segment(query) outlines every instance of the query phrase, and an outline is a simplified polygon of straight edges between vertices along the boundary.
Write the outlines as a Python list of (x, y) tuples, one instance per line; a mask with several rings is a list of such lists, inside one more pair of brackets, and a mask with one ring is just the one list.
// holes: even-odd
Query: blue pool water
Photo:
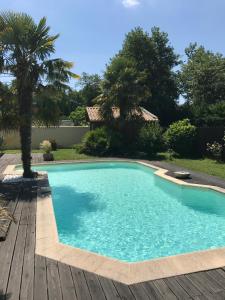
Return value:
[(49, 180), (53, 191), (53, 202), (60, 242), (65, 244), (84, 249), (106, 256), (129, 262), (133, 262), (207, 249), (225, 246), (225, 196), (212, 190), (196, 188), (183, 187), (154, 175), (154, 170), (137, 163), (111, 162), (104, 163), (94, 163), (59, 165), (35, 167), (35, 169), (48, 171)]

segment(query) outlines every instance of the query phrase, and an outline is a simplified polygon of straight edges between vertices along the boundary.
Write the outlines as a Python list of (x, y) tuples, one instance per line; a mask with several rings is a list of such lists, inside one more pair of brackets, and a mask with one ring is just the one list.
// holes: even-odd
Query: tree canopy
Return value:
[(181, 91), (186, 100), (189, 104), (193, 115), (192, 117), (196, 124), (204, 124), (204, 123), (209, 125), (223, 123), (225, 122), (225, 59), (222, 54), (216, 53), (206, 50), (203, 46), (199, 46), (195, 43), (190, 45), (185, 51), (187, 56), (187, 62), (183, 63), (180, 72), (180, 83)]
[[(176, 74), (173, 68), (179, 64), (178, 56), (174, 53), (174, 49), (170, 45), (167, 33), (162, 32), (156, 27), (152, 28), (151, 34), (144, 32), (143, 28), (138, 27), (127, 34), (121, 50), (110, 62), (105, 73), (103, 86), (110, 89), (110, 78), (112, 81), (111, 89), (116, 93), (120, 90), (117, 98), (126, 99), (130, 102), (138, 103), (158, 116), (162, 124), (166, 125), (172, 121), (175, 117), (178, 95), (178, 90)], [(130, 82), (118, 75), (125, 74), (130, 70), (131, 75), (131, 67), (132, 65), (132, 82), (129, 77)], [(119, 101), (115, 99), (114, 102)]]
[(65, 83), (68, 83), (71, 77), (78, 78), (75, 74), (71, 72), (72, 63), (58, 58), (50, 59), (51, 55), (55, 52), (55, 42), (59, 35), (50, 35), (50, 28), (46, 23), (46, 18), (43, 18), (36, 24), (32, 17), (24, 13), (16, 13), (8, 11), (0, 13), (0, 73), (5, 73), (13, 76), (15, 80), (16, 94), (16, 98), (18, 106), (19, 124), (20, 137), (21, 141), (22, 158), (24, 173), (24, 177), (33, 177), (34, 175), (31, 169), (31, 136), (32, 114), (33, 95), (40, 84), (47, 83), (52, 85), (58, 89), (65, 88)]

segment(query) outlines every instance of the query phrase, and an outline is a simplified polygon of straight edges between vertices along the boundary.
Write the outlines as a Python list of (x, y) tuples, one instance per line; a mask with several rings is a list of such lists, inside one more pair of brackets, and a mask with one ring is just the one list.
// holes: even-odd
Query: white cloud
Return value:
[(123, 3), (124, 7), (130, 8), (128, 7), (134, 7), (140, 5), (140, 0), (122, 0), (122, 5)]

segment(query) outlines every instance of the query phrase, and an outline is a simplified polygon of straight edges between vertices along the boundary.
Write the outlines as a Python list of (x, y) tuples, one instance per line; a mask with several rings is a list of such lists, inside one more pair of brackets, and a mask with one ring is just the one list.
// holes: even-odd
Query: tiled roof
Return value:
[[(93, 107), (86, 107), (86, 109), (88, 116), (90, 122), (102, 122), (104, 121), (101, 115), (99, 106), (95, 106)], [(145, 109), (141, 107), (140, 107), (142, 112), (142, 116), (146, 122), (157, 121), (158, 121), (158, 117), (151, 113)], [(118, 118), (120, 113), (119, 108), (115, 107), (112, 107), (113, 116), (115, 119)]]

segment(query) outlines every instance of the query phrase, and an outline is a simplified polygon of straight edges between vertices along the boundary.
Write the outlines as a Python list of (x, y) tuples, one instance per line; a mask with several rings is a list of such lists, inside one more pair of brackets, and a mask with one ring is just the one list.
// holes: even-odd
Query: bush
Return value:
[(223, 146), (219, 143), (215, 141), (215, 142), (211, 144), (212, 143), (207, 143), (207, 149), (206, 149), (210, 156), (215, 159), (219, 161), (222, 159), (222, 154)]
[(52, 147), (50, 141), (46, 140), (45, 140), (41, 143), (40, 144), (40, 149), (44, 151), (44, 153), (50, 153), (52, 149)]
[(194, 145), (196, 138), (197, 131), (195, 126), (194, 126), (190, 123), (189, 119), (185, 119), (174, 123), (170, 125), (166, 132), (165, 131), (164, 137), (167, 147), (180, 155), (187, 156), (189, 156), (193, 154), (194, 150)]
[(82, 147), (81, 145), (80, 151), (87, 154), (97, 156), (103, 156), (107, 154), (109, 150), (109, 138), (108, 133), (105, 127), (101, 127), (87, 133), (86, 134), (82, 142)]
[(75, 110), (70, 113), (69, 118), (72, 122), (73, 122), (74, 126), (78, 126), (85, 125), (86, 123), (86, 111), (85, 107), (78, 106)]
[(4, 140), (3, 136), (0, 136), (0, 154), (3, 150), (4, 146)]
[(57, 149), (57, 143), (55, 139), (52, 139), (50, 140), (52, 151), (56, 151)]
[(163, 149), (163, 138), (162, 129), (158, 123), (154, 122), (151, 123), (143, 127), (140, 131), (138, 143), (138, 150), (144, 152), (150, 156), (153, 156)]

